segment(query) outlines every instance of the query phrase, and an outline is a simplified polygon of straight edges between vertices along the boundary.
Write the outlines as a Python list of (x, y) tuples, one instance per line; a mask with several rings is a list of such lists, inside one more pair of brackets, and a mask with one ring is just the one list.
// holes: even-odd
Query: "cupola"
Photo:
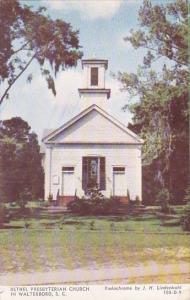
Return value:
[(101, 107), (105, 106), (106, 102), (110, 97), (110, 89), (105, 88), (105, 73), (108, 67), (108, 60), (100, 59), (86, 59), (82, 60), (82, 66), (84, 78), (84, 84), (83, 88), (78, 88), (81, 101), (81, 109), (85, 109), (93, 104), (95, 104)]

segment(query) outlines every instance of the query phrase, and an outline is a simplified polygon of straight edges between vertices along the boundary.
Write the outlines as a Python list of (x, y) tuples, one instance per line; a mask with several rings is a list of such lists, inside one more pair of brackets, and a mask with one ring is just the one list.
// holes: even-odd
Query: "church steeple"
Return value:
[(82, 60), (82, 65), (84, 76), (84, 87), (78, 89), (81, 100), (81, 108), (84, 109), (88, 107), (93, 104), (95, 104), (103, 108), (106, 103), (107, 99), (109, 99), (110, 95), (110, 89), (106, 89), (105, 86), (105, 72), (108, 66), (108, 62), (107, 60), (99, 59), (86, 59)]

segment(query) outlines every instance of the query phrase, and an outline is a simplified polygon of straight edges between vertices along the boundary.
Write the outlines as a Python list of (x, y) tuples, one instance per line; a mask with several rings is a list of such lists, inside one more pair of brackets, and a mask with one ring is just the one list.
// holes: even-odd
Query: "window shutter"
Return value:
[(105, 166), (105, 157), (100, 157), (100, 190), (105, 190), (106, 188), (106, 181)]
[(88, 158), (87, 157), (83, 157), (82, 160), (82, 188), (85, 192), (87, 188), (87, 173), (88, 169), (87, 166), (88, 162)]

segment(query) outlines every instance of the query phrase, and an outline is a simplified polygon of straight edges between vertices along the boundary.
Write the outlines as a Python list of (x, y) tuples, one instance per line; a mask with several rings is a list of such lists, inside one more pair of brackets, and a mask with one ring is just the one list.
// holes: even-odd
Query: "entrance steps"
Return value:
[[(141, 204), (137, 204), (129, 202), (128, 203), (128, 199), (125, 197), (121, 197), (121, 199), (119, 199), (118, 206), (115, 208), (114, 213), (114, 214), (119, 215), (126, 215), (124, 214), (138, 216), (142, 215), (147, 212), (147, 208), (143, 205)], [(67, 204), (75, 199), (75, 197), (71, 196), (59, 196), (54, 205), (51, 205), (45, 208), (48, 212), (56, 213), (65, 212), (69, 212), (67, 206)]]

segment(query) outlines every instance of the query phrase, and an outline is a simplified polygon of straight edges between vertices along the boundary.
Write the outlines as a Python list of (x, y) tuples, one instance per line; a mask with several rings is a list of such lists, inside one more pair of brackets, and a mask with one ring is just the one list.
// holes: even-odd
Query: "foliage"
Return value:
[(90, 210), (89, 206), (89, 202), (83, 198), (75, 197), (75, 200), (72, 201), (67, 204), (67, 207), (70, 212), (79, 214), (83, 215), (87, 214), (88, 215)]
[(53, 194), (49, 194), (48, 199), (48, 200), (50, 203), (53, 199)]
[(161, 190), (160, 190), (157, 196), (157, 201), (161, 206), (161, 212), (166, 213), (170, 213), (169, 198), (169, 193), (168, 189), (164, 188)]
[(155, 167), (154, 163), (150, 163), (152, 164), (144, 164), (142, 167), (142, 194), (143, 204), (146, 205), (155, 205), (156, 203), (156, 196), (158, 193), (160, 189), (160, 186), (156, 180), (155, 175)]
[(190, 186), (188, 186), (185, 192), (184, 202), (186, 203), (190, 203)]
[(0, 196), (0, 202), (16, 202), (20, 204), (20, 206), (24, 206), (26, 201), (43, 197), (43, 170), (41, 164), (41, 158), (36, 134), (30, 131), (30, 127), (27, 122), (18, 117), (16, 117), (9, 120), (0, 121)]
[(0, 227), (1, 225), (2, 224), (3, 224), (5, 220), (5, 208), (1, 203), (0, 208)]
[(91, 230), (95, 230), (95, 221), (93, 221), (95, 220), (91, 221), (89, 225), (90, 225), (89, 228)]
[[(16, 0), (0, 0), (0, 22), (1, 32), (0, 55), (0, 63), (1, 67), (0, 72), (0, 83), (5, 81), (7, 86), (0, 100), (0, 105), (7, 96), (8, 98), (10, 88), (14, 85), (17, 80), (28, 68), (33, 61), (36, 61), (40, 67), (41, 73), (46, 80), (49, 87), (55, 96), (56, 92), (54, 82), (54, 77), (60, 69), (64, 70), (66, 68), (71, 67), (76, 65), (78, 59), (81, 58), (82, 54), (79, 49), (78, 31), (74, 31), (69, 23), (67, 23), (60, 19), (53, 20), (46, 13), (46, 7), (41, 7), (36, 11)], [(33, 76), (32, 74), (28, 74), (28, 83), (32, 80)]]
[(8, 211), (8, 210), (2, 202), (0, 205), (0, 228), (2, 227), (4, 223), (8, 223), (10, 220), (11, 215)]
[(85, 196), (81, 198), (76, 197), (76, 199), (67, 204), (68, 209), (73, 213), (77, 213), (83, 215), (105, 215), (110, 214), (115, 211), (115, 210), (118, 205), (118, 199), (114, 197), (112, 197), (109, 199), (104, 197), (101, 192), (97, 189), (91, 189), (89, 190), (88, 190)]
[(28, 204), (26, 203), (32, 199), (32, 194), (28, 187), (27, 187), (25, 188), (20, 192), (19, 199), (19, 204), (22, 210), (23, 209), (24, 209), (26, 204)]
[[(139, 23), (140, 29), (136, 31), (132, 30), (130, 35), (124, 39), (131, 43), (135, 49), (142, 48), (147, 50), (143, 63), (138, 69), (136, 74), (127, 72), (119, 73), (118, 78), (122, 84), (123, 88), (131, 97), (138, 96), (140, 101), (133, 103), (128, 103), (124, 108), (129, 110), (134, 114), (133, 123), (129, 127), (144, 138), (143, 153), (143, 161), (153, 169), (154, 176), (150, 177), (149, 181), (152, 186), (156, 183), (157, 189), (167, 187), (170, 193), (170, 198), (173, 203), (178, 203), (183, 197), (185, 188), (187, 187), (188, 162), (188, 71), (187, 67), (188, 59), (188, 6), (186, 0), (177, 0), (167, 3), (158, 5), (148, 0), (144, 0), (143, 4), (139, 11)], [(155, 66), (159, 64), (159, 71), (155, 72)]]
[(140, 205), (141, 203), (141, 201), (138, 195), (135, 197), (135, 201), (136, 205)]
[(188, 231), (190, 231), (190, 202), (189, 202), (184, 210), (184, 213), (182, 217), (181, 218), (181, 223), (183, 230)]

